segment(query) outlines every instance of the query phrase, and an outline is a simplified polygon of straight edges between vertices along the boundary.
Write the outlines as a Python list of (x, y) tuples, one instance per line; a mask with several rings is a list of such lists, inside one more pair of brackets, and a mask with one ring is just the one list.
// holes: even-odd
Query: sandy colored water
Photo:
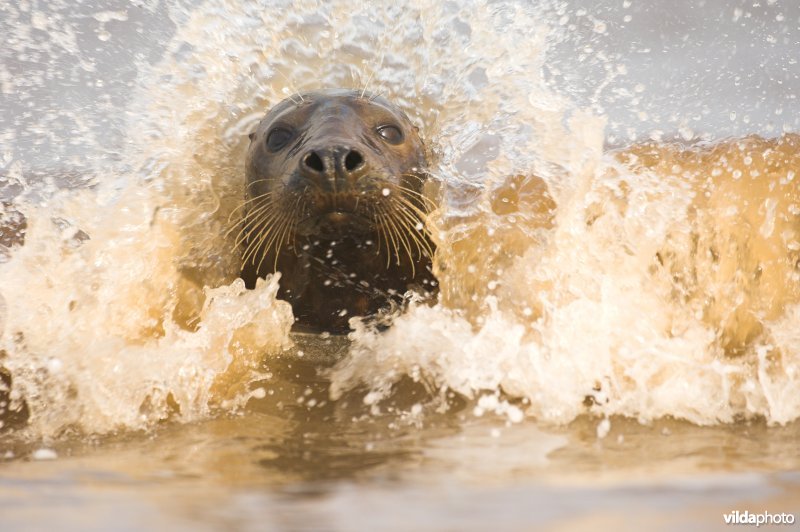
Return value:
[[(3, 205), (0, 275), (0, 362), (12, 379), (12, 408), (25, 404), (29, 421), (0, 435), (0, 529), (137, 530), (387, 529), (406, 530), (721, 528), (729, 511), (800, 513), (800, 378), (798, 265), (798, 163), (800, 10), (791, 2), (599, 2), (406, 2), (390, 5), (344, 2), (82, 2), (0, 2), (0, 28), (7, 42), (0, 56), (0, 197)], [(367, 86), (403, 107), (436, 153), (433, 172), (442, 192), (428, 226), (439, 247), (435, 261), (442, 290), (437, 305), (412, 304), (382, 333), (356, 322), (350, 339), (291, 334), (291, 309), (277, 298), (275, 277), (248, 292), (237, 279), (239, 259), (227, 234), (242, 196), (242, 161), (248, 133), (266, 109), (299, 89)], [(11, 232), (25, 217), (24, 240)]]
[(798, 425), (770, 429), (761, 422), (705, 427), (665, 419), (648, 425), (613, 417), (606, 437), (598, 438), (598, 420), (584, 417), (566, 427), (543, 427), (531, 421), (513, 425), (496, 416), (473, 417), (466, 404), (458, 411), (410, 419), (407, 414), (372, 415), (339, 405), (308, 408), (291, 400), (320, 384), (313, 376), (316, 363), (289, 361), (272, 384), (277, 396), (253, 402), (244, 413), (186, 425), (169, 424), (142, 434), (129, 433), (89, 440), (69, 439), (47, 447), (59, 456), (50, 461), (38, 445), (12, 446), (17, 456), (4, 464), (0, 487), (5, 526), (17, 531), (56, 527), (60, 530), (154, 529), (231, 530), (359, 530), (366, 529), (483, 530), (487, 528), (580, 530), (611, 526), (622, 530), (691, 528), (722, 529), (724, 514), (734, 510), (757, 512), (796, 512), (800, 488), (797, 447)]

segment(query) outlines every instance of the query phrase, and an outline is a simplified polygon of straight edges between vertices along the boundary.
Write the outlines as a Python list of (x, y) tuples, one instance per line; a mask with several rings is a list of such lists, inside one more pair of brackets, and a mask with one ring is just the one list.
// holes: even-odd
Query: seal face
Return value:
[(242, 277), (251, 288), (257, 279), (273, 272), (281, 272), (279, 297), (291, 302), (298, 325), (322, 331), (339, 332), (349, 331), (348, 320), (354, 316), (368, 316), (400, 303), (406, 290), (417, 289), (427, 295), (435, 291), (436, 282), (430, 270), (433, 245), (426, 232), (424, 219), (430, 203), (423, 194), (427, 165), (426, 152), (417, 130), (403, 112), (383, 98), (348, 90), (328, 90), (299, 95), (274, 106), (251, 134), (246, 161), (246, 187), (243, 225), (237, 241), (243, 248)]

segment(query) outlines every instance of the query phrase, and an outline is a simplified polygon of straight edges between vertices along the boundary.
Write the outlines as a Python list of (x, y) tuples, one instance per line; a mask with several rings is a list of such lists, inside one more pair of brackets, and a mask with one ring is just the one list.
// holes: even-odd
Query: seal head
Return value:
[(292, 303), (297, 323), (306, 328), (334, 332), (348, 331), (348, 320), (354, 316), (367, 316), (402, 302), (403, 294), (412, 288), (429, 295), (436, 289), (431, 270), (432, 243), (426, 232), (425, 217), (431, 203), (422, 192), (428, 176), (426, 150), (417, 130), (402, 111), (383, 98), (348, 90), (329, 90), (298, 95), (273, 107), (252, 133), (246, 161), (246, 188), (243, 225), (238, 239), (243, 249), (243, 279), (252, 287), (257, 277), (280, 271), (280, 296)]

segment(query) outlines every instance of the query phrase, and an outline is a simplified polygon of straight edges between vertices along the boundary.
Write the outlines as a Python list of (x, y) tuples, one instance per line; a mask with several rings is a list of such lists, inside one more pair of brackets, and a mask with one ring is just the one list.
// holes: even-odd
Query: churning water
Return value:
[[(353, 2), (212, 0), (205, 2), (60, 2), (10, 2), (0, 5), (2, 118), (0, 254), (0, 364), (12, 381), (8, 410), (27, 410), (27, 424), (4, 418), (0, 491), (12, 504), (1, 513), (19, 528), (47, 501), (45, 518), (82, 527), (89, 515), (100, 529), (122, 518), (135, 527), (379, 526), (381, 515), (396, 515), (396, 528), (510, 526), (532, 523), (591, 526), (624, 518), (630, 494), (651, 488), (638, 502), (639, 518), (675, 522), (663, 506), (695, 507), (696, 518), (719, 524), (734, 504), (765, 500), (758, 508), (789, 512), (800, 491), (796, 476), (800, 387), (800, 137), (793, 133), (800, 125), (800, 8), (790, 2), (687, 2), (668, 8), (653, 2)], [(247, 291), (237, 276), (241, 259), (228, 235), (243, 197), (243, 162), (248, 134), (267, 108), (298, 91), (334, 87), (369, 88), (404, 108), (434, 151), (439, 206), (427, 222), (438, 245), (435, 268), (442, 289), (435, 305), (412, 301), (383, 333), (354, 320), (350, 340), (290, 334), (291, 308), (276, 298), (276, 278)]]

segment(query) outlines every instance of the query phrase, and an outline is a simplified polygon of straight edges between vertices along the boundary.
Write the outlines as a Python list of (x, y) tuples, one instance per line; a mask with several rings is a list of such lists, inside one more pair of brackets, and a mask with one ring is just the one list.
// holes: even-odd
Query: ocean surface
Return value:
[[(351, 1), (0, 1), (0, 367), (9, 381), (6, 410), (0, 431), (0, 528), (4, 530), (343, 530), (628, 529), (723, 528), (729, 512), (800, 514), (800, 179), (800, 4), (786, 0), (740, 1)], [(268, 108), (297, 92), (331, 87), (360, 88), (381, 94), (404, 109), (433, 150), (437, 208), (426, 222), (438, 247), (434, 267), (442, 289), (435, 305), (412, 300), (384, 332), (354, 319), (349, 337), (291, 333), (291, 307), (277, 298), (277, 277), (247, 291), (238, 276), (241, 258), (230, 235), (243, 194), (243, 164), (248, 134)]]

